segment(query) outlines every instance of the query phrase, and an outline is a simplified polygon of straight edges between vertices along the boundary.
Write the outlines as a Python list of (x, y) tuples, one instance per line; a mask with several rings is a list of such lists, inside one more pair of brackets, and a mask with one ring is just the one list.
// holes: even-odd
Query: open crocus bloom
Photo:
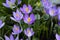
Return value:
[(13, 40), (18, 40), (18, 36), (17, 35), (16, 39), (14, 39), (13, 35), (10, 35), (10, 38), (5, 35), (5, 40)]
[(15, 8), (16, 7), (15, 4), (16, 0), (6, 0), (6, 3), (3, 3), (4, 6), (10, 8)]
[(56, 34), (56, 39), (59, 40), (60, 40), (60, 35)]
[(52, 7), (52, 3), (49, 2), (49, 0), (42, 0), (41, 2), (45, 9), (46, 7), (47, 9), (51, 7)]
[(24, 18), (24, 22), (28, 24), (30, 24), (34, 23), (35, 19), (35, 18), (34, 14), (29, 15), (31, 16), (25, 15)]
[(23, 7), (20, 8), (21, 11), (25, 14), (29, 14), (32, 10), (32, 9), (31, 5), (28, 5), (28, 6), (24, 4)]
[(54, 5), (53, 7), (49, 9), (49, 15), (52, 16), (56, 16), (57, 14), (57, 9)]
[(48, 9), (44, 9), (46, 13), (53, 17), (54, 16), (58, 15), (58, 11), (56, 7), (54, 6)]
[(23, 14), (20, 12), (19, 11), (17, 8), (16, 12), (13, 12), (13, 17), (10, 17), (11, 19), (17, 22), (18, 22), (23, 18)]
[(24, 30), (25, 35), (29, 37), (30, 37), (35, 34), (34, 33), (34, 32), (32, 28), (26, 28), (28, 29)]
[(22, 28), (18, 28), (20, 27), (16, 25), (15, 24), (12, 30), (14, 31), (12, 33), (13, 35), (18, 34), (22, 32)]
[(0, 28), (1, 28), (5, 25), (4, 21), (3, 23), (1, 19), (0, 22)]

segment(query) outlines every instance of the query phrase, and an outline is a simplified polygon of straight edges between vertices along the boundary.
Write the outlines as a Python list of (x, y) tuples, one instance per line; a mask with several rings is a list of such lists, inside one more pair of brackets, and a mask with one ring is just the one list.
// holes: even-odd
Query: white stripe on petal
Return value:
[(5, 24), (6, 23), (2, 23), (2, 25), (0, 27), (1, 29)]
[(10, 17), (12, 20), (17, 22), (15, 18), (11, 17)]

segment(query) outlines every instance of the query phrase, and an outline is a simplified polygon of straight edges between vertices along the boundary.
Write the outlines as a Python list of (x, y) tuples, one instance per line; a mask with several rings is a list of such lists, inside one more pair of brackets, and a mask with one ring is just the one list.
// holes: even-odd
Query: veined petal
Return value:
[(5, 24), (6, 23), (2, 23), (0, 26), (1, 29)]

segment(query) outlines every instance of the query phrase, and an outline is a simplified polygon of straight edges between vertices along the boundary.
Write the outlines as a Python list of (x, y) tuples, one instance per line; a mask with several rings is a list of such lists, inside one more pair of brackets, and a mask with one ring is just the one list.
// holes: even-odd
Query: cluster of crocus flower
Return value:
[(52, 3), (48, 1), (50, 0), (42, 0), (42, 3), (44, 7), (45, 12), (51, 16), (53, 17), (57, 15), (58, 12), (56, 11), (58, 11), (55, 5), (51, 4)]
[[(18, 9), (15, 11), (13, 11), (13, 16), (9, 18), (16, 22), (20, 23), (23, 18), (23, 21), (29, 25), (30, 24), (34, 23), (35, 19), (35, 17), (33, 13), (31, 15), (30, 13), (32, 12), (32, 8), (31, 5), (28, 5), (28, 7), (25, 3), (22, 8), (21, 6), (19, 11)], [(11, 33), (10, 38), (5, 35), (5, 40), (14, 40), (19, 40), (18, 34), (20, 34), (23, 30), (20, 26), (16, 25), (14, 25), (12, 29), (12, 34)], [(16, 0), (6, 0), (6, 3), (3, 3), (4, 6), (8, 8), (15, 8), (16, 6), (15, 2), (16, 3)], [(30, 37), (35, 34), (34, 33), (34, 32), (32, 28), (28, 27), (28, 28), (24, 30), (24, 34), (29, 37)], [(5, 24), (1, 22), (3, 21), (0, 21), (1, 27)], [(21, 0), (17, 0), (18, 3), (17, 4), (20, 4), (21, 2)], [(12, 35), (16, 35), (18, 36), (14, 39), (14, 36)], [(22, 40), (21, 38), (20, 40)]]
[[(13, 31), (11, 35), (10, 34), (10, 38), (5, 35), (5, 40), (14, 40), (14, 38), (13, 35), (17, 35), (16, 39), (15, 40), (18, 40), (19, 40), (18, 35), (18, 34), (19, 34), (23, 31), (21, 27), (19, 29), (19, 26), (15, 25), (14, 26), (12, 30), (13, 30)], [(33, 29), (28, 27), (25, 31), (24, 29), (24, 34), (29, 37), (33, 36), (34, 34), (34, 33)], [(22, 40), (22, 39), (21, 38), (21, 40)]]
[[(30, 13), (32, 12), (32, 8), (31, 5), (28, 5), (24, 4), (22, 8), (21, 6), (19, 11), (17, 8), (16, 13), (14, 10), (13, 12), (13, 16), (9, 18), (16, 22), (20, 23), (22, 19), (23, 19), (25, 23), (30, 24), (34, 23), (35, 19), (35, 17), (33, 13), (31, 15)], [(23, 30), (20, 26), (14, 25), (14, 27), (12, 29), (13, 32), (12, 33), (10, 36), (10, 38), (5, 35), (5, 40), (12, 40), (19, 40), (18, 37), (18, 36), (15, 38), (17, 39), (14, 39), (14, 36), (12, 35), (16, 35), (20, 34)], [(4, 6), (8, 8), (14, 8), (21, 3), (21, 0), (10, 0), (6, 0), (6, 3), (3, 3), (3, 7)], [(34, 32), (32, 28), (28, 27), (25, 31), (24, 29), (24, 34), (29, 37), (30, 37), (35, 34), (34, 33)], [(1, 20), (0, 21), (0, 25), (1, 23), (0, 28), (4, 26), (4, 22), (3, 24)], [(15, 4), (16, 2), (17, 1), (17, 5)]]
[[(58, 25), (60, 25), (60, 7), (57, 8), (57, 7), (49, 2), (49, 0), (44, 0), (40, 1), (42, 2), (44, 9), (44, 11), (52, 17), (57, 16), (58, 18)], [(56, 34), (56, 39), (59, 40), (60, 40), (60, 35)]]

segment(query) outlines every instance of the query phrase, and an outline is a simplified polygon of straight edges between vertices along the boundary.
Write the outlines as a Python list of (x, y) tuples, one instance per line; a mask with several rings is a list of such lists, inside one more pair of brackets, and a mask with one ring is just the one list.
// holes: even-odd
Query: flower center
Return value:
[(15, 28), (16, 32), (18, 29), (19, 28)]
[(54, 14), (54, 10), (53, 11), (52, 9), (51, 14)]
[(30, 30), (26, 31), (29, 33), (30, 33)]
[(28, 22), (32, 21), (31, 20), (30, 16), (28, 19)]
[(19, 15), (20, 14), (16, 13), (16, 16), (19, 17)]
[(43, 1), (46, 2), (46, 0)]
[(25, 9), (27, 13), (29, 9), (28, 8), (27, 6)]

